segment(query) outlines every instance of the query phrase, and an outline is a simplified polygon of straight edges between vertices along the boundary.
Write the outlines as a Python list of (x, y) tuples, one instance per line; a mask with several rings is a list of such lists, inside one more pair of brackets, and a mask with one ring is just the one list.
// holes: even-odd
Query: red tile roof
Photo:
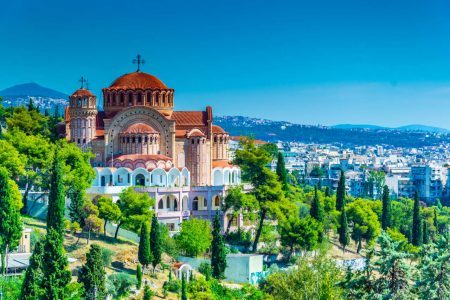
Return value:
[(224, 129), (219, 126), (215, 125), (212, 125), (212, 133), (225, 133)]
[(128, 160), (142, 160), (146, 161), (153, 160), (172, 161), (172, 158), (168, 157), (164, 155), (158, 154), (151, 155), (145, 154), (122, 154), (124, 155), (114, 156), (114, 160), (119, 160), (123, 161)]
[(72, 97), (94, 97), (94, 96), (89, 90), (85, 89), (79, 89), (75, 91), (71, 96)]
[(177, 126), (206, 126), (207, 124), (207, 113), (203, 111), (174, 111), (172, 114), (171, 119), (175, 120)]
[(234, 166), (230, 164), (228, 160), (215, 160), (213, 161), (212, 162), (212, 167), (214, 168), (219, 167), (223, 168), (228, 167), (232, 167)]
[(135, 72), (126, 74), (116, 79), (106, 90), (110, 89), (111, 90), (118, 90), (123, 89), (121, 90), (136, 89), (168, 89), (166, 85), (162, 81), (156, 77), (147, 73), (141, 72)]

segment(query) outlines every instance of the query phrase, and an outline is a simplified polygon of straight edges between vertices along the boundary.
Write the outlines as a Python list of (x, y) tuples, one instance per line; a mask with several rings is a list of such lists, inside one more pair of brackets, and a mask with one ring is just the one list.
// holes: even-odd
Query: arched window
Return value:
[(167, 196), (166, 201), (166, 208), (170, 209), (171, 207), (170, 198), (171, 197)]
[(178, 204), (177, 199), (174, 199), (174, 211), (177, 211), (178, 209)]
[(208, 205), (207, 200), (205, 197), (203, 200), (203, 206), (206, 208)]
[(220, 205), (220, 197), (218, 196), (216, 196), (214, 200), (214, 205), (217, 207), (221, 206)]
[(192, 206), (192, 210), (194, 211), (198, 211), (198, 197), (195, 197), (193, 200)]
[(163, 209), (163, 199), (161, 199), (158, 203), (158, 209)]

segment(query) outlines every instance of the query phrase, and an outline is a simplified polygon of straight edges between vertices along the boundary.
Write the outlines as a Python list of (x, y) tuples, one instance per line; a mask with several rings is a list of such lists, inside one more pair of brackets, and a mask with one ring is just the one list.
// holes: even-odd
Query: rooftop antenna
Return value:
[(140, 54), (137, 54), (137, 55), (136, 59), (133, 59), (133, 64), (137, 64), (137, 72), (140, 72), (140, 69), (141, 65), (145, 64), (145, 60), (143, 59), (142, 58)]

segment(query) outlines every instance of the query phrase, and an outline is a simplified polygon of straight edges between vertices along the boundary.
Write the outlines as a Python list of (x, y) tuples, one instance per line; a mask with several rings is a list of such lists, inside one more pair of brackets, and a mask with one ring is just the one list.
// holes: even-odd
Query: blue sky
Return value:
[(385, 1), (381, 0), (353, 1), (237, 1), (233, 0), (215, 1), (102, 1), (0, 0), (2, 15), (0, 19), (0, 90), (15, 84), (33, 81), (45, 86), (69, 93), (78, 87), (78, 79), (82, 74), (88, 78), (93, 91), (99, 96), (102, 87), (109, 85), (117, 76), (134, 70), (131, 60), (139, 52), (146, 60), (143, 70), (155, 75), (176, 90), (175, 105), (178, 110), (201, 109), (210, 104), (218, 115), (242, 115), (311, 124), (366, 123), (390, 126), (418, 123), (450, 128), (450, 22), (448, 1)]

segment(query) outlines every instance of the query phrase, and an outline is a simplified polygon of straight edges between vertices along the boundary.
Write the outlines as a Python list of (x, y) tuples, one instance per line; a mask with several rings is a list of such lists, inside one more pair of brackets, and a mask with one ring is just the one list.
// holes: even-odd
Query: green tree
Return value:
[(153, 215), (152, 219), (150, 235), (150, 245), (152, 260), (153, 272), (155, 271), (155, 267), (159, 264), (161, 263), (162, 247), (162, 242), (160, 233), (159, 224), (156, 215)]
[(337, 267), (333, 260), (327, 258), (322, 254), (312, 259), (304, 258), (300, 258), (296, 268), (285, 272), (274, 272), (268, 276), (263, 285), (264, 292), (275, 299), (294, 299), (298, 300), (321, 299), (325, 299), (334, 300), (343, 299), (343, 289), (337, 284), (341, 281), (342, 273), (339, 267)]
[(432, 300), (447, 299), (450, 294), (450, 243), (448, 234), (440, 236), (436, 243), (425, 245), (420, 257), (421, 257), (420, 262), (418, 265), (418, 273), (419, 277), (416, 282), (416, 286), (420, 299), (428, 299)]
[(50, 179), (50, 188), (48, 201), (47, 226), (48, 229), (54, 229), (62, 236), (64, 232), (64, 224), (65, 216), (64, 218), (65, 204), (65, 196), (63, 182), (62, 166), (56, 150), (55, 154), (52, 171)]
[(244, 204), (246, 195), (242, 192), (242, 187), (238, 186), (230, 187), (224, 199), (224, 203), (222, 207), (222, 210), (226, 216), (229, 210), (232, 213), (227, 215), (231, 217), (229, 218), (225, 234), (228, 235), (232, 223), (233, 223), (234, 219), (238, 217)]
[(223, 239), (221, 232), (221, 223), (217, 212), (213, 221), (212, 239), (211, 248), (211, 258), (212, 274), (214, 278), (219, 279), (223, 279), (224, 277), (225, 270), (227, 266), (226, 255), (226, 251)]
[(43, 283), (44, 293), (47, 299), (51, 300), (64, 299), (65, 289), (71, 280), (71, 273), (68, 269), (68, 262), (64, 253), (63, 242), (63, 236), (53, 228), (50, 227), (47, 232), (44, 247), (43, 272)]
[(143, 275), (142, 268), (140, 264), (137, 265), (136, 273), (137, 285), (137, 289), (140, 290), (142, 285), (142, 279)]
[(276, 169), (276, 173), (281, 184), (284, 190), (287, 190), (288, 186), (287, 177), (288, 179), (288, 173), (285, 166), (284, 156), (282, 152), (278, 152)]
[(103, 256), (101, 246), (95, 245), (91, 245), (89, 252), (86, 255), (86, 263), (82, 267), (79, 273), (78, 278), (78, 282), (82, 283), (84, 287), (85, 293), (85, 298), (94, 300), (99, 299), (105, 299), (107, 295), (105, 285), (106, 275), (104, 267)]
[(1, 267), (1, 274), (5, 274), (6, 268), (6, 259), (9, 251), (13, 250), (18, 246), (22, 233), (22, 225), (20, 217), (21, 201), (19, 189), (15, 183), (9, 179), (9, 172), (4, 168), (0, 166), (0, 245)]
[(17, 150), (11, 143), (6, 140), (0, 140), (0, 167), (5, 167), (9, 172), (11, 178), (16, 178), (25, 174), (26, 157)]
[(292, 215), (281, 223), (279, 227), (280, 238), (281, 244), (289, 249), (289, 258), (292, 257), (293, 253), (297, 250), (311, 251), (316, 249), (318, 245), (319, 239), (319, 234), (322, 230), (322, 226), (313, 218), (309, 216), (305, 218), (300, 218), (296, 215)]
[(336, 193), (336, 210), (341, 211), (342, 211), (345, 206), (346, 185), (345, 182), (345, 175), (343, 170), (341, 170), (341, 173)]
[(100, 230), (102, 223), (101, 219), (99, 217), (99, 210), (97, 206), (90, 200), (84, 202), (83, 209), (83, 213), (85, 217), (84, 221), (83, 222), (84, 226), (83, 229), (88, 232), (87, 239), (87, 244), (89, 244), (91, 237), (91, 233), (92, 231), (97, 232)]
[(413, 212), (412, 221), (412, 244), (415, 246), (419, 246), (421, 245), (423, 240), (422, 233), (422, 220), (420, 210), (420, 204), (418, 192), (416, 191), (415, 195)]
[(349, 243), (350, 241), (348, 229), (348, 222), (345, 208), (345, 204), (343, 205), (339, 220), (339, 226), (338, 231), (339, 237), (339, 241), (343, 249), (343, 252), (345, 252), (345, 248)]
[(140, 235), (140, 239), (138, 251), (138, 259), (141, 264), (146, 268), (148, 265), (152, 263), (152, 255), (150, 245), (150, 233), (149, 226), (148, 222), (143, 222), (142, 225)]
[(371, 190), (370, 192), (372, 200), (374, 195), (374, 193), (373, 189), (375, 188), (378, 197), (380, 197), (382, 193), (382, 190), (385, 184), (385, 173), (382, 171), (369, 170), (369, 177), (368, 175)]
[(400, 243), (393, 241), (387, 233), (384, 232), (379, 236), (378, 241), (380, 248), (376, 253), (379, 258), (375, 263), (378, 273), (378, 278), (376, 284), (376, 288), (381, 299), (405, 299), (410, 295), (411, 273), (410, 267), (407, 260), (412, 256), (402, 251)]
[(385, 230), (389, 227), (391, 226), (391, 217), (392, 219), (391, 212), (391, 202), (389, 193), (389, 189), (387, 185), (384, 185), (383, 189), (382, 204), (382, 216), (381, 221), (382, 229)]
[(144, 289), (144, 293), (143, 300), (151, 300), (155, 294), (148, 285), (145, 285)]
[(351, 236), (357, 245), (357, 253), (359, 253), (361, 249), (362, 245), (362, 241), (365, 240), (367, 244), (371, 244), (377, 238), (381, 231), (381, 226), (379, 222), (377, 214), (373, 210), (370, 204), (372, 203), (366, 200), (356, 200), (348, 205), (346, 211), (348, 218), (349, 223), (352, 224), (352, 231)]
[(271, 154), (263, 148), (255, 146), (253, 140), (249, 139), (245, 139), (241, 141), (242, 149), (237, 149), (235, 157), (234, 164), (239, 165), (242, 171), (242, 180), (251, 182), (253, 187), (252, 193), (255, 197), (257, 201), (254, 210), (259, 212), (259, 219), (253, 244), (252, 251), (255, 252), (259, 241), (266, 217), (271, 215), (282, 219), (286, 213), (282, 211), (288, 207), (290, 203), (286, 201), (280, 182), (278, 180), (277, 175), (272, 172), (266, 167), (272, 160)]
[(181, 229), (179, 233), (175, 236), (175, 240), (181, 252), (190, 257), (195, 257), (203, 253), (207, 250), (210, 245), (212, 237), (211, 238), (210, 224), (207, 220), (195, 219), (190, 219), (181, 223)]
[(43, 272), (42, 268), (44, 251), (42, 242), (38, 241), (35, 246), (32, 256), (30, 257), (29, 264), (25, 273), (24, 281), (23, 282), (20, 296), (20, 300), (35, 300), (39, 299), (42, 295), (42, 291), (41, 287), (42, 283)]
[(183, 272), (182, 276), (181, 293), (181, 300), (186, 300), (188, 299), (187, 294), (187, 289), (186, 276)]
[(345, 299), (354, 300), (367, 299), (367, 300), (375, 298), (375, 288), (376, 283), (375, 270), (373, 263), (374, 252), (371, 248), (366, 254), (364, 268), (361, 270), (354, 270), (350, 267), (348, 267), (345, 278), (340, 285), (344, 288), (345, 294)]
[(121, 212), (118, 222), (115, 234), (115, 238), (117, 239), (118, 233), (120, 228), (124, 226), (128, 229), (138, 232), (141, 226), (142, 222), (149, 220), (151, 214), (150, 207), (154, 206), (155, 203), (154, 200), (149, 197), (147, 193), (139, 193), (135, 191), (133, 187), (129, 187), (121, 192), (119, 195), (119, 200), (116, 202)]
[(324, 209), (318, 195), (317, 191), (317, 187), (315, 187), (314, 190), (314, 197), (311, 204), (310, 215), (319, 222), (322, 223), (324, 219)]
[(119, 220), (121, 216), (121, 212), (119, 206), (115, 203), (113, 201), (111, 197), (103, 196), (98, 199), (99, 217), (104, 220), (103, 231), (104, 231), (104, 235), (106, 238), (107, 232), (106, 228), (108, 222), (115, 222)]

